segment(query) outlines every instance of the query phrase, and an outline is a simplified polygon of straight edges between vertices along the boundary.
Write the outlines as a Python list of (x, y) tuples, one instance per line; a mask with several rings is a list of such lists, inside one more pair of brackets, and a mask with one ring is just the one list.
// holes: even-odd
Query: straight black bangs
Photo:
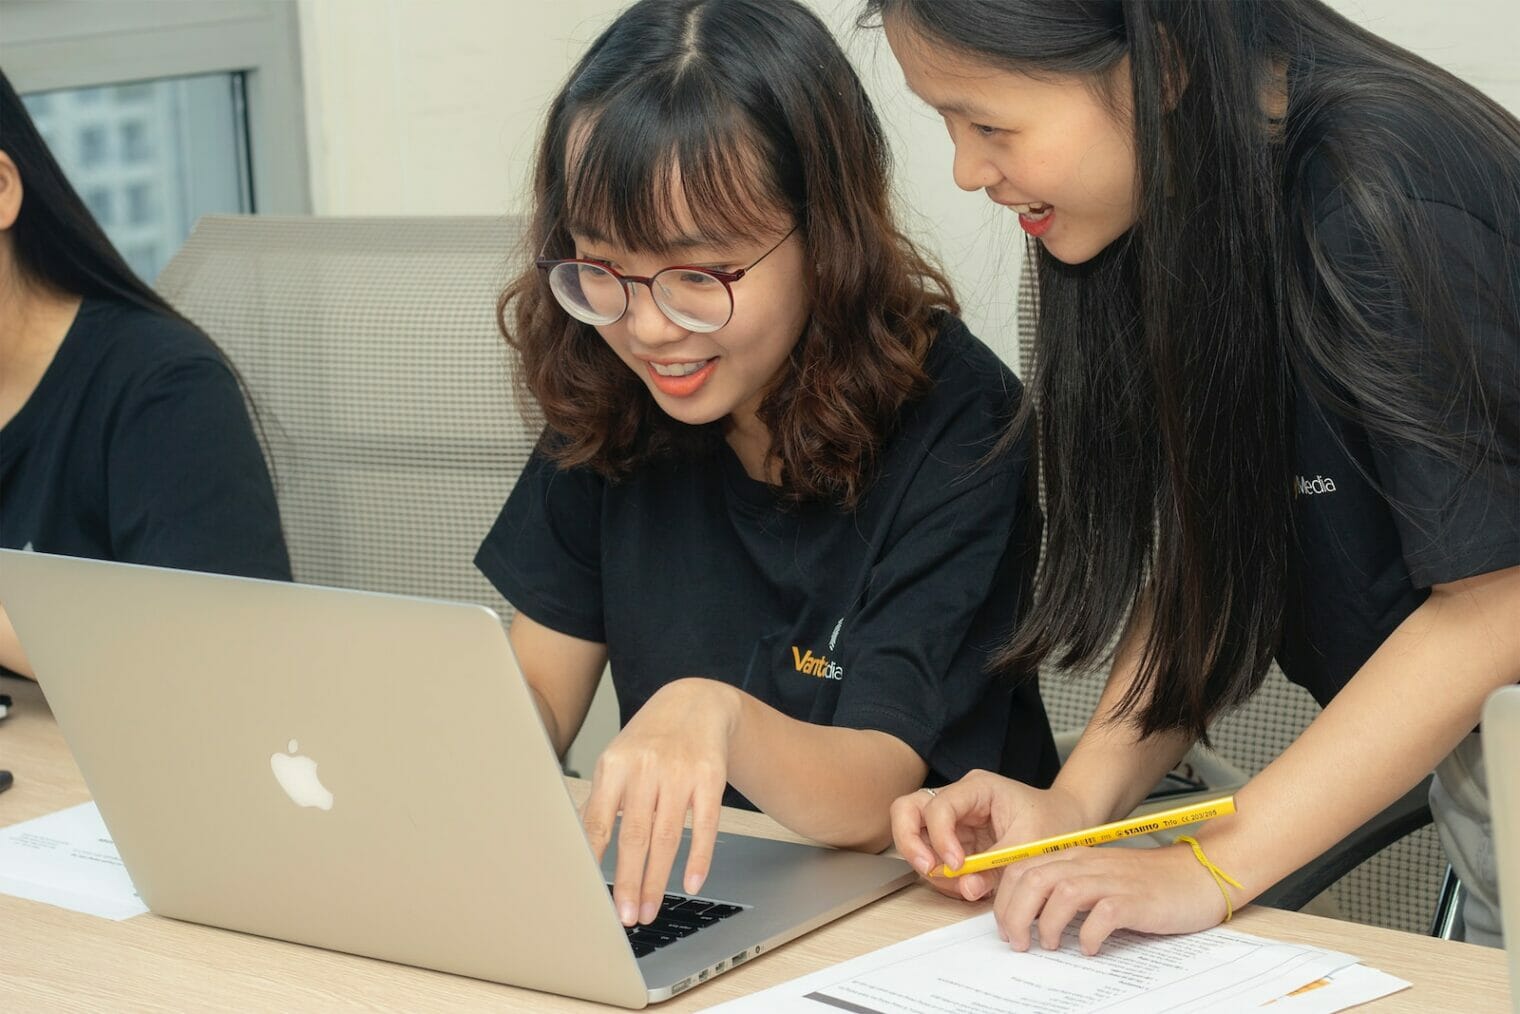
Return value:
[(566, 229), (632, 251), (674, 255), (694, 246), (721, 247), (762, 239), (789, 226), (799, 210), (797, 200), (789, 199), (781, 184), (781, 154), (768, 145), (763, 131), (711, 79), (688, 68), (684, 74), (657, 73), (618, 91), (606, 104), (567, 113), (563, 127), (564, 219)]

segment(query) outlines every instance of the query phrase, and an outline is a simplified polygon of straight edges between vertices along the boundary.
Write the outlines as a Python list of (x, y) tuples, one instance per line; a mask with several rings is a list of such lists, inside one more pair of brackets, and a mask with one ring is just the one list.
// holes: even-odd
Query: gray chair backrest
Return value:
[(219, 344), (241, 373), (256, 410), (272, 465), (295, 578), (305, 582), (489, 604), (506, 620), (511, 609), (473, 565), (473, 556), (532, 449), (538, 428), (525, 422), (513, 401), (506, 348), (495, 323), (496, 298), (521, 257), (522, 222), (503, 218), (296, 218), (253, 216), (207, 216), (157, 281), (164, 296)]
[[(1422, 933), (1429, 930), (1445, 859), (1433, 827), (1425, 827), (1386, 849), (1341, 880), (1330, 892), (1342, 915), (1355, 921)], [(1274, 663), (1262, 687), (1246, 705), (1219, 719), (1210, 730), (1211, 742), (1216, 752), (1246, 776), (1254, 775), (1284, 751), (1320, 711), (1309, 693), (1289, 682)], [(1097, 705), (1106, 673), (1065, 674), (1050, 670), (1042, 671), (1040, 685), (1053, 728), (1058, 732), (1084, 728)], [(1020, 275), (1017, 312), (1019, 372), (1028, 385), (1034, 373), (1039, 306), (1036, 258), (1026, 253)]]

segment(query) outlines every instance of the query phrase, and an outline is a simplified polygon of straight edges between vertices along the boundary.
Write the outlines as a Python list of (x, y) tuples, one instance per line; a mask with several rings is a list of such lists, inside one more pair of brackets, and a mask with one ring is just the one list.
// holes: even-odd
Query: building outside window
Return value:
[(222, 73), (24, 94), (23, 100), (70, 181), (134, 271), (151, 283), (188, 235), (197, 218), (206, 213), (244, 213), (254, 211), (247, 145), (248, 128), (241, 73)]
[(105, 163), (107, 159), (107, 133), (101, 126), (88, 126), (79, 130), (77, 137), (78, 164), (85, 169), (92, 169)]
[(109, 187), (97, 186), (89, 189), (80, 195), (99, 224), (108, 231), (114, 223), (115, 215), (115, 192)]
[(151, 146), (146, 124), (141, 121), (132, 121), (121, 124), (119, 134), (123, 161), (127, 163), (140, 163), (148, 160), (151, 156)]
[(311, 212), (297, 6), (294, 0), (79, 0), (42, 2), (0, 1), (0, 62), (66, 175), (128, 263), (150, 284), (182, 245), (200, 216), (213, 213), (305, 214)]

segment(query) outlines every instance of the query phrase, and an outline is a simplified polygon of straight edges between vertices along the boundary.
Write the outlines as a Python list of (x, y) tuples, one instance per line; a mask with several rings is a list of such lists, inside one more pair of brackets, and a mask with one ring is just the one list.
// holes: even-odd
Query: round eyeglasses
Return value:
[(594, 326), (607, 326), (621, 319), (628, 309), (632, 284), (646, 285), (658, 309), (674, 324), (691, 332), (708, 333), (724, 328), (734, 313), (732, 286), (789, 239), (798, 227), (794, 226), (778, 242), (748, 266), (731, 272), (686, 265), (669, 266), (650, 276), (623, 275), (602, 262), (583, 259), (537, 259), (536, 266), (546, 273), (550, 287), (559, 305), (575, 319)]

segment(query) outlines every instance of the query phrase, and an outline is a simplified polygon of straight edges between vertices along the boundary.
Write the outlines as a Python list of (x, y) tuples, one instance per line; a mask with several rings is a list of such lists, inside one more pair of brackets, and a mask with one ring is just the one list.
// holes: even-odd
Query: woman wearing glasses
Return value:
[(688, 811), (695, 826), (683, 886), (698, 891), (709, 867), (720, 803), (756, 806), (800, 833), (838, 846), (878, 850), (890, 841), (886, 808), (895, 795), (985, 766), (1042, 786), (1054, 775), (1055, 753), (1035, 684), (997, 685), (986, 664), (1022, 603), (1037, 546), (1038, 517), (1026, 489), (1025, 447), (998, 445), (1018, 402), (1018, 381), (955, 318), (945, 282), (898, 231), (890, 216), (885, 139), (857, 78), (822, 23), (799, 4), (774, 0), (646, 0), (627, 11), (591, 46), (552, 105), (538, 160), (532, 230), (540, 259), (504, 293), (500, 315), (522, 382), (549, 425), (476, 561), (518, 611), (510, 636), (557, 750), (571, 745), (609, 659), (624, 728), (600, 758), (583, 818), (599, 855), (622, 814), (614, 897), (627, 925), (655, 917)]

